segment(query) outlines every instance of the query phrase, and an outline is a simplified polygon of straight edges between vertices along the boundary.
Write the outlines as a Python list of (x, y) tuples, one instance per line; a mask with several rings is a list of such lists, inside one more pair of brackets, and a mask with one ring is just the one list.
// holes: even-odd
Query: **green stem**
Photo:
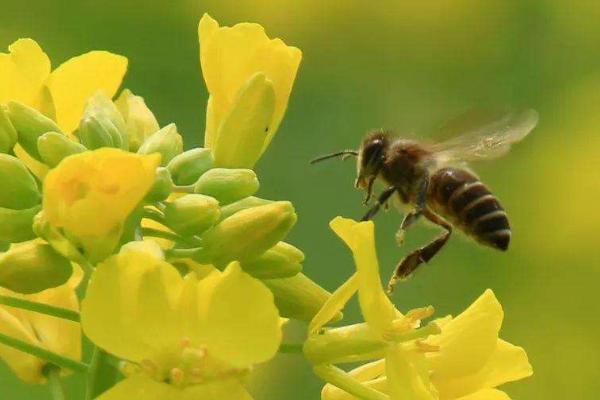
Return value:
[(119, 364), (118, 360), (98, 347), (94, 347), (90, 368), (87, 378), (86, 387), (86, 400), (94, 399), (101, 395), (101, 394), (115, 385), (122, 376), (119, 369)]
[(98, 374), (102, 355), (102, 351), (98, 346), (94, 346), (92, 355), (87, 376), (86, 387), (86, 393), (85, 400), (94, 400), (96, 393), (96, 386), (98, 378)]
[(302, 354), (303, 352), (303, 344), (301, 343), (281, 343), (278, 352), (284, 354)]
[(200, 248), (193, 248), (191, 249), (167, 249), (165, 252), (168, 261), (170, 259), (185, 258), (192, 258), (202, 249)]
[(88, 365), (79, 361), (63, 356), (40, 347), (12, 337), (4, 334), (0, 332), (0, 343), (18, 350), (32, 355), (52, 363), (60, 367), (72, 370), (78, 372), (86, 372), (88, 369)]
[(48, 365), (45, 370), (45, 374), (48, 379), (49, 389), (51, 393), (53, 400), (66, 400), (66, 398), (62, 384), (60, 380), (60, 368), (54, 365)]
[(31, 311), (51, 316), (76, 322), (79, 322), (80, 316), (78, 312), (73, 310), (54, 306), (47, 304), (32, 301), (12, 296), (0, 295), (0, 304), (12, 307)]

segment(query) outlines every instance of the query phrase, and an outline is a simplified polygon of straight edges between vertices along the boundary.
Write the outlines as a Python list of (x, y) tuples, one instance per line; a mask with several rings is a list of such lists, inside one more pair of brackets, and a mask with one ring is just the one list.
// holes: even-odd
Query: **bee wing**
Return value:
[(436, 154), (436, 158), (442, 162), (463, 161), (471, 161), (489, 159), (500, 157), (509, 151), (511, 144), (515, 143), (521, 140), (529, 134), (537, 124), (538, 120), (538, 113), (534, 110), (529, 109), (519, 114), (507, 114), (500, 118), (493, 121), (472, 129), (454, 138), (432, 145), (432, 149)]

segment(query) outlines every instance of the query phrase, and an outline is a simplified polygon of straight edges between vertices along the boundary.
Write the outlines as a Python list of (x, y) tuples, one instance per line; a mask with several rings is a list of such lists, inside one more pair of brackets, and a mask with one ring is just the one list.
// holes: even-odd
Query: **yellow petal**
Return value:
[(352, 220), (338, 217), (330, 222), (330, 226), (352, 251), (356, 265), (359, 283), (359, 300), (362, 313), (366, 321), (379, 335), (383, 335), (391, 326), (392, 322), (397, 315), (397, 311), (383, 290), (380, 277), (374, 239), (374, 224), (370, 221), (358, 223)]
[[(27, 316), (38, 338), (45, 348), (61, 355), (77, 360), (81, 360), (81, 324), (35, 312), (27, 312)], [(33, 295), (23, 296), (25, 298), (37, 302), (67, 309), (75, 311), (79, 311), (79, 303), (75, 290), (75, 286), (68, 282), (56, 288), (49, 289)]]
[(421, 400), (437, 400), (437, 394), (431, 390), (431, 385), (426, 374), (422, 374), (417, 364), (419, 357), (423, 358), (423, 355), (402, 349), (401, 345), (395, 344), (390, 346), (386, 353), (386, 369), (387, 385), (390, 397), (390, 400), (402, 400), (406, 399)]
[(248, 23), (243, 23), (230, 27), (219, 27), (217, 22), (205, 14), (200, 22), (198, 31), (200, 42), (200, 57), (204, 78), (211, 96), (210, 111), (214, 114), (205, 134), (205, 146), (210, 147), (215, 141), (217, 132), (208, 129), (217, 128), (232, 105), (241, 87), (257, 72), (262, 72), (273, 85), (275, 92), (275, 109), (270, 126), (270, 131), (265, 140), (263, 152), (275, 133), (284, 114), (302, 55), (299, 49), (288, 46), (279, 39), (269, 39), (261, 25)]
[[(4, 345), (0, 345), (0, 357), (13, 371), (18, 377), (28, 383), (39, 383), (45, 380), (42, 374), (42, 369), (45, 364), (43, 361), (29, 354), (25, 353)], [(41, 345), (33, 333), (22, 324), (17, 317), (8, 311), (4, 307), (0, 307), (0, 333), (39, 346)]]
[(505, 393), (499, 390), (491, 389), (485, 389), (463, 397), (457, 398), (455, 400), (510, 400), (510, 397)]
[(20, 102), (35, 108), (38, 106), (37, 102), (42, 90), (43, 84), (50, 72), (50, 60), (37, 43), (31, 39), (20, 39), (9, 46), (9, 54), (0, 53), (0, 102), (5, 102), (11, 100)]
[(216, 166), (231, 168), (252, 168), (258, 160), (262, 152), (266, 137), (268, 136), (275, 107), (275, 92), (272, 84), (263, 73), (258, 73), (247, 81), (239, 91), (238, 95), (221, 124), (214, 144), (213, 151)]
[(483, 389), (492, 388), (496, 387), (504, 383), (519, 380), (532, 375), (533, 371), (528, 361), (526, 353), (523, 349), (502, 340), (498, 340), (496, 349), (483, 368), (474, 374), (464, 377), (453, 379), (436, 380), (435, 384), (442, 398), (454, 398), (477, 392)]
[(210, 355), (231, 365), (242, 368), (270, 359), (275, 355), (280, 344), (282, 336), (278, 311), (274, 304), (273, 295), (262, 282), (243, 272), (238, 262), (230, 263), (223, 273), (216, 271), (199, 282), (197, 286), (197, 298), (198, 326), (187, 334), (196, 343), (205, 344)]
[(150, 242), (139, 242), (128, 246), (118, 254), (108, 259), (97, 267), (93, 274), (86, 296), (82, 303), (81, 323), (85, 333), (93, 342), (110, 352), (120, 357), (137, 362), (148, 359), (160, 362), (165, 355), (174, 354), (178, 351), (182, 337), (175, 310), (176, 303), (181, 291), (183, 281), (177, 270), (156, 255), (160, 250), (157, 244)]
[(91, 255), (98, 255), (98, 260), (102, 259), (101, 255), (112, 252), (120, 236), (123, 223), (138, 205), (152, 186), (160, 159), (160, 155), (139, 155), (110, 148), (104, 148), (82, 153), (68, 157), (47, 175), (44, 185), (44, 197), (43, 202), (45, 215), (53, 226), (64, 229), (71, 238), (80, 242), (89, 258), (96, 258)]
[(135, 399), (152, 400), (252, 400), (252, 398), (238, 381), (234, 379), (222, 380), (204, 384), (189, 386), (185, 388), (178, 388), (169, 384), (152, 380), (142, 375), (134, 375), (118, 383), (112, 388), (98, 397), (98, 400), (131, 400)]
[(502, 308), (492, 291), (488, 289), (466, 310), (457, 317), (448, 322), (443, 326), (441, 334), (431, 337), (427, 342), (432, 345), (439, 346), (441, 351), (432, 354), (431, 363), (434, 372), (432, 378), (435, 381), (441, 382), (447, 379), (462, 377), (477, 373), (486, 363), (496, 349), (499, 331), (502, 323), (503, 315)]
[(128, 62), (125, 57), (104, 51), (94, 51), (72, 58), (61, 65), (52, 72), (46, 83), (53, 100), (58, 125), (66, 132), (71, 132), (76, 128), (83, 113), (86, 101), (99, 90), (109, 97), (113, 97), (120, 85), (126, 71)]
[(40, 162), (32, 157), (25, 151), (21, 145), (17, 144), (14, 148), (15, 155), (21, 160), (36, 177), (43, 181), (45, 177), (49, 170), (48, 166)]
[(358, 280), (358, 276), (355, 272), (347, 281), (334, 291), (311, 321), (308, 328), (309, 334), (316, 334), (323, 326), (334, 318), (344, 307), (349, 300), (358, 289), (359, 282)]

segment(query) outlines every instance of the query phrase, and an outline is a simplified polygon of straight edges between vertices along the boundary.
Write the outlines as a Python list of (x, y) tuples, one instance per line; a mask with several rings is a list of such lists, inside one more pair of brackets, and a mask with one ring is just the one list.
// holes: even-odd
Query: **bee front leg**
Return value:
[(370, 220), (377, 214), (380, 209), (382, 205), (384, 205), (394, 192), (396, 192), (396, 187), (392, 186), (383, 191), (379, 196), (376, 202), (367, 212), (361, 219), (361, 221), (366, 221)]
[(407, 279), (420, 265), (429, 261), (437, 254), (446, 243), (450, 237), (452, 230), (452, 226), (442, 218), (425, 208), (422, 213), (427, 219), (445, 229), (444, 233), (430, 243), (412, 252), (402, 259), (397, 266), (388, 284), (388, 294), (392, 293), (395, 285), (398, 281)]

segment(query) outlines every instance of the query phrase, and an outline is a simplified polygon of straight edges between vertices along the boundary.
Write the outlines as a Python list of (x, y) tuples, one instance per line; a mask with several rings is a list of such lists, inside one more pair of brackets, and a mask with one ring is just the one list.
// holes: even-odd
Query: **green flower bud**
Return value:
[(0, 105), (0, 153), (7, 153), (11, 151), (14, 147), (17, 142), (18, 136), (16, 131), (9, 117), (8, 112), (8, 108), (4, 105)]
[(64, 284), (68, 280), (72, 273), (72, 266), (70, 262), (55, 251), (50, 245), (35, 241), (25, 243), (11, 247), (8, 251), (0, 256), (0, 286), (19, 293), (28, 294), (35, 293)]
[(252, 196), (250, 196), (229, 204), (221, 207), (221, 213), (220, 220), (227, 218), (236, 213), (242, 210), (268, 204), (273, 203), (273, 201), (260, 198)]
[(194, 186), (194, 192), (211, 196), (217, 199), (222, 205), (230, 203), (255, 194), (259, 187), (259, 183), (256, 175), (254, 171), (249, 169), (234, 169), (214, 168), (203, 174), (198, 180)]
[(86, 151), (86, 147), (70, 139), (64, 134), (53, 132), (48, 132), (39, 137), (37, 146), (42, 160), (45, 164), (52, 168), (58, 165), (62, 160), (68, 156)]
[(34, 218), (41, 208), (40, 204), (29, 209), (17, 210), (4, 208), (0, 208), (0, 240), (15, 243), (21, 242), (32, 239), (36, 237), (32, 227)]
[(45, 216), (43, 211), (36, 214), (33, 220), (33, 230), (37, 236), (47, 241), (54, 249), (57, 252), (66, 258), (79, 264), (88, 262), (82, 254), (70, 240), (63, 235), (61, 231), (51, 225)]
[(100, 91), (88, 100), (79, 128), (78, 134), (82, 143), (89, 149), (96, 149), (102, 147), (112, 147), (127, 150), (129, 148), (125, 122), (121, 114), (111, 99)]
[(138, 150), (138, 154), (145, 154), (160, 153), (162, 157), (161, 164), (162, 166), (166, 166), (172, 159), (183, 151), (183, 143), (181, 135), (177, 132), (177, 128), (175, 124), (171, 123), (148, 137)]
[(244, 271), (259, 279), (282, 278), (291, 277), (301, 272), (302, 268), (301, 264), (304, 259), (304, 254), (297, 248), (285, 242), (280, 242), (255, 259), (240, 262)]
[(214, 166), (214, 161), (211, 150), (206, 148), (196, 148), (185, 152), (174, 157), (169, 163), (167, 167), (170, 171), (174, 181), (178, 185), (190, 185), (195, 183), (201, 175)]
[(218, 201), (211, 197), (198, 194), (190, 194), (179, 198), (172, 202), (168, 203), (164, 211), (165, 219), (168, 227), (183, 236), (189, 236), (201, 234), (211, 227), (218, 221), (220, 214), (219, 205)]
[(120, 112), (125, 122), (125, 131), (128, 137), (130, 151), (136, 152), (148, 137), (160, 129), (159, 125), (154, 115), (146, 105), (143, 98), (135, 95), (126, 88), (115, 102), (116, 107)]
[[(282, 317), (296, 319), (310, 322), (331, 295), (331, 294), (302, 273), (299, 273), (293, 277), (276, 279), (263, 279), (262, 282), (273, 292), (275, 299), (275, 303), (279, 310)], [(341, 313), (334, 319), (338, 321), (341, 317)]]
[(256, 258), (280, 241), (282, 241), (298, 219), (291, 203), (286, 201), (280, 201), (269, 204), (241, 211), (222, 221), (202, 235), (203, 249), (193, 258), (202, 263), (211, 263), (219, 267), (223, 267), (233, 260), (244, 260)]
[(17, 158), (7, 154), (0, 154), (0, 181), (3, 187), (0, 191), (0, 207), (18, 210), (30, 208), (40, 203), (41, 197), (36, 181), (23, 162)]
[(12, 101), (8, 103), (8, 111), (10, 119), (18, 135), (18, 143), (34, 158), (41, 161), (41, 158), (37, 148), (37, 142), (39, 137), (46, 132), (61, 132), (60, 128), (56, 124), (56, 123), (36, 110), (20, 103)]
[(155, 181), (153, 185), (147, 195), (145, 199), (150, 202), (161, 201), (167, 199), (171, 193), (173, 189), (174, 185), (172, 180), (171, 175), (167, 168), (159, 167), (156, 171), (156, 176)]

